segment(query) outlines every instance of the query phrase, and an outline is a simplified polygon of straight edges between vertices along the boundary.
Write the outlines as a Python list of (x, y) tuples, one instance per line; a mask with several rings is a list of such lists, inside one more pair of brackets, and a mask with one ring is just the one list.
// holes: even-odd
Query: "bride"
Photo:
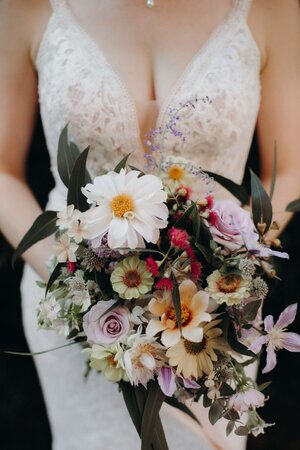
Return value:
[[(135, 166), (143, 167), (144, 136), (149, 129), (165, 125), (169, 110), (188, 100), (209, 96), (211, 103), (200, 103), (187, 118), (180, 121), (181, 130), (189, 137), (183, 147), (171, 139), (166, 142), (165, 152), (192, 159), (205, 168), (241, 182), (256, 122), (260, 148), (261, 178), (267, 188), (270, 183), (275, 140), (278, 148), (278, 173), (274, 204), (277, 219), (283, 229), (290, 217), (283, 212), (288, 202), (299, 196), (299, 187), (300, 23), (299, 0), (174, 0), (49, 0), (0, 0), (0, 189), (2, 193), (0, 201), (0, 228), (15, 246), (41, 211), (25, 182), (24, 167), (38, 100), (40, 108), (56, 186), (50, 193), (47, 208), (56, 210), (64, 207), (65, 190), (58, 177), (56, 159), (58, 136), (67, 122), (71, 137), (80, 147), (91, 146), (89, 168), (93, 175), (112, 167), (125, 154), (132, 152)], [(84, 358), (78, 348), (71, 347), (37, 357), (36, 362), (48, 410), (55, 450), (139, 449), (139, 440), (115, 385), (92, 373), (86, 383), (83, 379)], [(170, 407), (163, 410), (162, 415), (170, 450), (245, 449), (245, 439), (237, 436), (226, 438), (222, 423), (212, 428), (200, 403), (191, 406), (203, 425), (202, 429)], [(46, 261), (51, 252), (51, 239), (46, 239), (25, 254), (26, 264), (22, 284), (24, 325), (27, 338), (32, 351), (44, 350), (61, 344), (62, 339), (50, 331), (36, 331), (36, 309), (41, 293), (34, 283), (37, 278), (47, 279)], [(224, 195), (220, 188), (216, 196)]]

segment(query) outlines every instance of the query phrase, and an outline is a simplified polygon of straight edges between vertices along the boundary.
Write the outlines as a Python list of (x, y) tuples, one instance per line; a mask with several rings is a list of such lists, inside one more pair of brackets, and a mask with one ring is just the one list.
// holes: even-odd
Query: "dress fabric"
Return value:
[[(66, 191), (58, 175), (56, 163), (58, 138), (63, 127), (68, 123), (71, 139), (83, 149), (89, 144), (90, 150), (88, 165), (91, 175), (97, 175), (104, 169), (111, 169), (122, 157), (131, 151), (135, 166), (142, 168), (145, 162), (135, 106), (126, 87), (101, 49), (76, 20), (66, 0), (51, 0), (53, 11), (41, 42), (36, 62), (39, 81), (39, 97), (41, 114), (51, 162), (51, 168), (56, 184), (50, 193), (47, 209), (59, 210), (65, 207)], [(241, 182), (256, 122), (260, 99), (260, 53), (247, 24), (247, 16), (251, 0), (235, 0), (228, 15), (194, 57), (161, 106), (156, 125), (163, 127), (168, 119), (168, 110), (188, 101), (208, 96), (212, 102), (200, 102), (181, 117), (180, 130), (188, 137), (184, 145), (171, 135), (166, 142), (164, 151), (166, 155), (182, 156), (207, 170), (213, 171), (230, 178), (237, 183)], [(45, 354), (35, 358), (45, 398), (53, 436), (53, 450), (136, 450), (140, 448), (139, 438), (133, 426), (116, 385), (107, 381), (100, 375), (93, 373), (84, 381), (85, 358), (77, 345)], [(65, 343), (65, 339), (51, 331), (37, 330), (36, 309), (42, 293), (35, 283), (38, 276), (29, 266), (25, 266), (21, 289), (25, 332), (31, 351), (35, 352), (55, 347)], [(191, 422), (169, 408), (165, 408), (162, 415), (170, 450), (207, 450), (211, 449)], [(225, 194), (220, 188), (217, 192), (219, 199)], [(239, 448), (228, 444), (228, 448)]]

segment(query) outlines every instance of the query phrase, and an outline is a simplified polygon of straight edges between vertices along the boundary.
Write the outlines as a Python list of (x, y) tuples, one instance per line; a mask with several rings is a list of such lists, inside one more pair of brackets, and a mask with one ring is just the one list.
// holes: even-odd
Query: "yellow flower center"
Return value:
[(141, 283), (141, 276), (137, 270), (127, 270), (124, 275), (123, 280), (124, 283), (127, 287), (132, 288), (138, 287)]
[[(185, 325), (190, 319), (190, 311), (188, 307), (186, 305), (182, 304), (181, 305), (181, 321), (182, 325)], [(174, 307), (170, 307), (166, 315), (168, 319), (176, 322), (177, 325), (177, 321), (176, 314)]]
[(187, 352), (188, 353), (192, 355), (196, 355), (202, 352), (205, 347), (206, 342), (204, 337), (203, 340), (200, 342), (192, 342), (188, 340), (184, 340), (184, 346)]
[(242, 279), (239, 275), (232, 274), (221, 277), (218, 281), (217, 284), (220, 291), (226, 294), (235, 292), (240, 286)]
[(170, 178), (175, 181), (181, 180), (184, 176), (185, 171), (184, 168), (183, 168), (179, 166), (173, 165), (169, 168), (168, 172), (169, 178)]
[(130, 196), (126, 194), (120, 194), (112, 198), (110, 206), (115, 216), (120, 218), (124, 217), (125, 214), (133, 211), (134, 209), (134, 202), (131, 196)]

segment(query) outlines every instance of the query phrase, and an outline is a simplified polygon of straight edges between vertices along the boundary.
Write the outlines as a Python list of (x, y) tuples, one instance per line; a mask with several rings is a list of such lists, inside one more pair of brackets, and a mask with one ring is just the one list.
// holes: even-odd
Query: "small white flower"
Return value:
[(51, 296), (41, 301), (39, 309), (39, 321), (52, 321), (56, 320), (61, 309), (61, 307), (54, 296)]
[(132, 310), (130, 314), (130, 322), (136, 325), (140, 325), (144, 322), (147, 322), (147, 320), (143, 315), (145, 312), (144, 308), (141, 307), (137, 305)]
[(64, 262), (68, 261), (72, 262), (76, 262), (76, 257), (75, 252), (77, 251), (78, 247), (77, 243), (72, 243), (69, 236), (67, 234), (63, 234), (60, 238), (59, 241), (56, 241), (53, 247), (58, 262)]
[(83, 290), (85, 291), (78, 291), (72, 298), (72, 302), (76, 305), (81, 306), (81, 310), (82, 312), (86, 311), (91, 304), (91, 299), (88, 290)]
[(241, 413), (246, 412), (253, 408), (264, 406), (265, 398), (264, 394), (257, 390), (252, 388), (248, 388), (247, 390), (240, 391), (230, 397), (228, 404), (228, 409), (233, 409)]
[(85, 220), (83, 219), (79, 219), (81, 220), (73, 220), (70, 224), (69, 228), (67, 232), (68, 236), (74, 239), (74, 241), (78, 244), (83, 240), (85, 235), (87, 234), (88, 226)]
[(127, 343), (130, 348), (124, 352), (124, 363), (128, 377), (133, 385), (143, 384), (145, 388), (149, 380), (154, 378), (154, 376), (165, 363), (165, 350), (155, 339), (142, 335), (139, 332), (128, 337)]
[(67, 320), (63, 319), (57, 319), (52, 322), (52, 329), (56, 331), (56, 333), (57, 333), (62, 336), (66, 336), (68, 335), (70, 331)]
[(79, 210), (74, 209), (74, 205), (69, 205), (66, 209), (57, 213), (58, 220), (57, 218), (56, 225), (61, 229), (69, 228), (72, 222), (80, 217), (81, 214)]

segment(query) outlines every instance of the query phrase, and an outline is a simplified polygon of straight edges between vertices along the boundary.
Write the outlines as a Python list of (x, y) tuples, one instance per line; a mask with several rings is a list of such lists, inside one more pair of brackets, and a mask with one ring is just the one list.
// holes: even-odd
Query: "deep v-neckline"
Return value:
[[(68, 4), (68, 0), (61, 0), (59, 7), (54, 9), (52, 13), (52, 17), (61, 12), (65, 15), (70, 26), (74, 28), (79, 36), (94, 55), (96, 62), (104, 63), (109, 70), (112, 76), (116, 81), (118, 86), (124, 97), (124, 101), (126, 101), (130, 112), (133, 132), (131, 141), (133, 145), (144, 152), (145, 150), (143, 145), (137, 107), (135, 102), (126, 83), (110, 61), (105, 52), (89, 33), (85, 29), (80, 23), (72, 11)], [(213, 48), (217, 48), (219, 38), (227, 29), (231, 29), (230, 25), (234, 20), (239, 0), (233, 0), (231, 7), (225, 16), (222, 22), (216, 26), (202, 44), (199, 49), (192, 57), (179, 76), (172, 85), (167, 95), (158, 109), (157, 117), (155, 123), (155, 129), (162, 127), (168, 111), (176, 94), (184, 83), (196, 62), (200, 59), (204, 59), (207, 54), (212, 52)]]

